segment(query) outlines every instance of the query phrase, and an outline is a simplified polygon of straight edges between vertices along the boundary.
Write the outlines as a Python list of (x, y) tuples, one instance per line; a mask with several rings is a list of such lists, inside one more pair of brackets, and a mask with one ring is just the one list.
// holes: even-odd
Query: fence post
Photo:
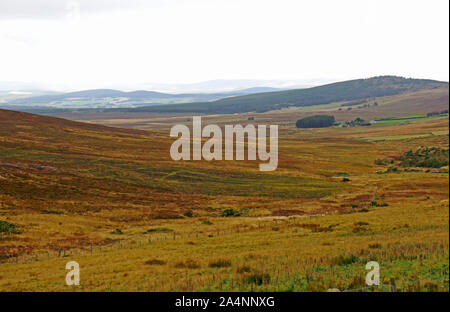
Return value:
[(390, 281), (391, 288), (391, 292), (397, 292), (397, 291), (394, 278), (391, 278)]

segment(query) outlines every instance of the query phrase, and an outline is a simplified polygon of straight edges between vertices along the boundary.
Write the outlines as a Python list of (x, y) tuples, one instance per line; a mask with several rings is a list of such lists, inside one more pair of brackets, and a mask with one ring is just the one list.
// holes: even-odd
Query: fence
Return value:
[[(288, 225), (302, 225), (300, 224), (295, 224), (295, 218), (289, 219), (276, 219), (268, 221), (261, 221), (256, 224), (236, 225), (230, 228), (181, 233), (177, 232), (167, 232), (146, 234), (130, 240), (117, 240), (111, 241), (104, 245), (91, 245), (75, 248), (66, 248), (62, 247), (50, 250), (36, 251), (27, 254), (15, 255), (11, 255), (0, 260), (0, 265), (10, 263), (30, 263), (49, 259), (67, 257), (77, 255), (92, 255), (114, 250), (125, 249), (142, 248), (160, 242), (167, 244), (179, 240), (189, 241), (191, 239), (207, 239), (220, 236), (242, 234), (249, 232), (264, 230), (275, 227), (284, 223)], [(442, 274), (447, 277), (441, 279), (427, 280), (417, 280), (399, 283), (392, 279), (389, 284), (381, 284), (377, 286), (371, 286), (349, 289), (343, 289), (342, 292), (359, 292), (363, 291), (376, 292), (395, 292), (401, 290), (409, 289), (418, 283), (423, 283), (430, 282), (437, 283), (441, 282), (443, 285), (434, 285), (436, 291), (443, 290), (448, 290), (448, 270)], [(330, 260), (330, 258), (342, 256), (343, 255), (327, 255), (325, 260)], [(335, 288), (328, 291), (340, 291)], [(444, 242), (445, 246), (448, 248), (448, 242)], [(310, 260), (306, 260), (306, 264)], [(311, 220), (314, 216), (309, 218)]]

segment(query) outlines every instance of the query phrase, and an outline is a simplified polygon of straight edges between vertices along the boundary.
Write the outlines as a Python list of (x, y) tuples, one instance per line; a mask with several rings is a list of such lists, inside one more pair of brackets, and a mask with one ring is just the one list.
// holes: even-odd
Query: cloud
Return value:
[(132, 9), (164, 6), (165, 0), (90, 0), (0, 0), (0, 20), (23, 19), (60, 19), (73, 17), (73, 15), (82, 14), (102, 13), (111, 11)]

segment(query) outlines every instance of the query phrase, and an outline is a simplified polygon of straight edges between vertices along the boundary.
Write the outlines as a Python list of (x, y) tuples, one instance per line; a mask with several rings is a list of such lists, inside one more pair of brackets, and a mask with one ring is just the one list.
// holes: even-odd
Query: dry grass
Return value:
[[(448, 290), (448, 283), (438, 281), (448, 277), (449, 210), (448, 201), (448, 173), (432, 170), (385, 172), (385, 167), (374, 165), (374, 160), (394, 156), (421, 146), (448, 148), (448, 135), (413, 137), (392, 141), (367, 142), (360, 138), (401, 135), (448, 130), (448, 119), (430, 119), (402, 125), (337, 129), (299, 130), (287, 125), (280, 129), (279, 168), (275, 172), (261, 174), (256, 162), (174, 162), (169, 159), (170, 139), (158, 126), (155, 132), (121, 130), (24, 115), (11, 116), (0, 110), (0, 220), (17, 225), (20, 232), (0, 235), (0, 260), (41, 251), (57, 251), (61, 248), (81, 248), (85, 253), (60, 257), (40, 257), (38, 262), (0, 263), (0, 291), (72, 291), (65, 285), (65, 262), (76, 259), (81, 265), (81, 291), (237, 291), (322, 291), (329, 288), (352, 289), (364, 286), (365, 263), (374, 259), (381, 264), (383, 284), (395, 279), (400, 290)], [(233, 116), (216, 116), (209, 119), (220, 124), (233, 122)], [(236, 211), (242, 216), (228, 218), (220, 217), (227, 208)], [(119, 243), (142, 242), (122, 248), (116, 247)], [(264, 114), (265, 118), (276, 119), (277, 115)], [(388, 205), (370, 205), (374, 201)], [(350, 181), (342, 183), (343, 177), (348, 177)]]

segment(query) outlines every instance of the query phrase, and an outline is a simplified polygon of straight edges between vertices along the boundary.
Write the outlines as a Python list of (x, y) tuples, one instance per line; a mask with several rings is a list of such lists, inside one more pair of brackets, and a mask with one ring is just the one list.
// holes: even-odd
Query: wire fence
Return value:
[[(397, 292), (404, 290), (409, 291), (413, 291), (416, 289), (420, 289), (420, 284), (428, 284), (428, 290), (439, 291), (449, 291), (449, 278), (441, 278), (439, 279), (415, 280), (406, 281), (408, 282), (402, 281), (400, 285), (395, 279), (390, 279), (390, 284), (382, 284), (364, 287), (349, 289), (342, 290), (342, 292)], [(337, 289), (334, 290), (330, 289), (327, 291), (340, 291)]]
[[(251, 225), (237, 225), (231, 228), (225, 229), (217, 229), (205, 231), (189, 232), (182, 233), (174, 232), (151, 233), (143, 234), (132, 239), (120, 239), (108, 241), (107, 244), (99, 245), (92, 244), (80, 247), (73, 248), (67, 247), (60, 247), (47, 250), (33, 251), (29, 253), (19, 254), (14, 254), (0, 257), (0, 268), (2, 264), (23, 264), (54, 259), (71, 257), (77, 255), (88, 256), (101, 254), (110, 251), (125, 249), (144, 248), (160, 243), (169, 244), (179, 240), (183, 240), (187, 242), (191, 240), (200, 240), (229, 235), (243, 234), (254, 231), (276, 227), (287, 220), (274, 220), (270, 222), (261, 222)], [(444, 277), (439, 279), (413, 280), (405, 281), (398, 281), (391, 279), (389, 284), (383, 283), (378, 285), (346, 289), (330, 289), (327, 291), (358, 292), (386, 292), (413, 291), (421, 288), (420, 284), (427, 284), (427, 289), (433, 291), (449, 291), (448, 266), (446, 272), (441, 272)], [(334, 257), (339, 257), (343, 255), (325, 255), (326, 263)], [(448, 252), (448, 242), (438, 243), (443, 244)], [(1, 238), (9, 237), (9, 235), (3, 235)]]

